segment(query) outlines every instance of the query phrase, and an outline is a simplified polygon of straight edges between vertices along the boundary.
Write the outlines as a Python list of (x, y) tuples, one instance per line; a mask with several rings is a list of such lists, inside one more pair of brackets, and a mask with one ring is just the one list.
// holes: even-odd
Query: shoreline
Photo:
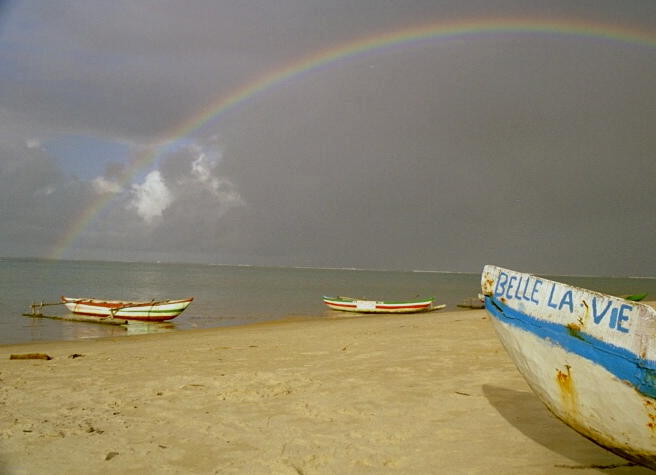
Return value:
[[(72, 341), (45, 341), (0, 345), (0, 405), (6, 408), (0, 416), (0, 473), (70, 474), (146, 472), (157, 473), (471, 473), (572, 473), (651, 473), (595, 445), (552, 416), (530, 390), (500, 345), (485, 310), (451, 310), (419, 314), (358, 316), (329, 318), (300, 317), (242, 325)], [(11, 353), (47, 353), (52, 360), (9, 360)]]
[[(322, 308), (323, 313), (303, 314), (295, 313), (275, 318), (250, 321), (241, 321), (237, 323), (223, 323), (215, 326), (199, 327), (184, 327), (184, 314), (179, 320), (175, 319), (159, 322), (145, 322), (135, 321), (124, 324), (112, 324), (96, 321), (76, 320), (72, 314), (34, 316), (23, 313), (21, 317), (35, 320), (56, 321), (74, 325), (85, 324), (100, 328), (120, 328), (125, 330), (125, 334), (113, 334), (102, 336), (87, 336), (74, 338), (44, 339), (10, 342), (0, 342), (0, 349), (5, 346), (29, 344), (100, 340), (111, 338), (133, 337), (137, 335), (160, 334), (168, 334), (180, 332), (248, 327), (253, 325), (280, 324), (297, 321), (326, 320), (340, 320), (354, 318), (371, 318), (374, 314), (360, 314), (326, 309)], [(452, 308), (438, 309), (425, 312), (414, 312), (417, 313), (445, 313), (469, 311), (474, 309), (455, 304)]]

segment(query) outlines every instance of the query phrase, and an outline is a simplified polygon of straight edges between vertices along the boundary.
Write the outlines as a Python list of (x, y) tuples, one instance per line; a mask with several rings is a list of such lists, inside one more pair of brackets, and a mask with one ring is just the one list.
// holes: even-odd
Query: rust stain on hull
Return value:
[(576, 393), (570, 365), (565, 365), (565, 373), (559, 369), (556, 370), (556, 378), (560, 391), (561, 399), (563, 403), (563, 408), (565, 408), (570, 418), (577, 419), (576, 414), (578, 413)]
[(493, 281), (495, 280), (490, 278), (486, 278), (482, 286), (482, 290), (485, 295), (492, 295), (495, 281)]
[(585, 340), (581, 334), (581, 326), (577, 324), (573, 323), (571, 323), (566, 326), (570, 335), (580, 340), (585, 341)]
[(656, 407), (653, 401), (649, 399), (644, 399), (643, 404), (645, 408), (647, 413), (647, 417), (648, 421), (646, 425), (651, 431), (652, 437), (656, 437)]
[[(609, 295), (494, 266), (485, 266), (481, 278), (482, 290), (486, 298), (486, 306), (494, 320), (497, 332), (514, 362), (542, 401), (555, 416), (585, 437), (612, 452), (636, 463), (656, 470), (656, 345), (656, 313), (645, 305), (631, 302)], [(526, 339), (526, 333), (534, 336)]]

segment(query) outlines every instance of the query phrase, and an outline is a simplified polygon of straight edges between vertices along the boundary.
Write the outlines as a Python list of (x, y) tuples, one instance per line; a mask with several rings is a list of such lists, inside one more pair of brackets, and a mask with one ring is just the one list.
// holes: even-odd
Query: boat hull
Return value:
[(656, 470), (656, 367), (653, 344), (656, 314), (650, 307), (540, 278), (492, 266), (486, 266), (481, 277), (486, 306), (500, 340), (511, 358), (533, 391), (554, 415), (584, 436), (618, 455)]
[(194, 298), (175, 300), (158, 301), (146, 302), (106, 301), (92, 299), (77, 299), (62, 297), (62, 301), (70, 312), (77, 315), (82, 315), (100, 318), (113, 318), (127, 320), (150, 322), (159, 322), (173, 319), (180, 315), (189, 305)]
[(399, 302), (390, 302), (352, 299), (348, 298), (340, 298), (324, 297), (323, 300), (328, 307), (334, 310), (361, 313), (412, 313), (430, 311), (438, 308), (433, 306), (434, 298), (417, 301)]

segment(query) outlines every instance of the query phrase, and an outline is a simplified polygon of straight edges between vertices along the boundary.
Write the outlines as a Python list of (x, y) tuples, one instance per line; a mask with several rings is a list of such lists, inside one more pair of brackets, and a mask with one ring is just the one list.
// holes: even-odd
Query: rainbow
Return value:
[[(503, 34), (547, 35), (597, 39), (628, 44), (656, 47), (656, 33), (645, 30), (583, 20), (523, 18), (506, 19), (502, 18), (483, 18), (430, 23), (359, 38), (321, 50), (250, 80), (238, 88), (209, 101), (209, 105), (162, 135), (163, 139), (159, 140), (139, 155), (124, 172), (118, 181), (122, 188), (130, 185), (135, 176), (153, 164), (157, 159), (175, 146), (180, 140), (198, 130), (207, 123), (218, 119), (238, 106), (298, 76), (344, 59), (351, 58), (395, 45), (411, 44), (422, 41), (435, 41), (463, 37), (480, 37)], [(98, 214), (108, 207), (114, 196), (109, 192), (94, 199), (73, 222), (52, 248), (49, 257), (55, 259), (63, 258), (67, 250), (91, 223)]]

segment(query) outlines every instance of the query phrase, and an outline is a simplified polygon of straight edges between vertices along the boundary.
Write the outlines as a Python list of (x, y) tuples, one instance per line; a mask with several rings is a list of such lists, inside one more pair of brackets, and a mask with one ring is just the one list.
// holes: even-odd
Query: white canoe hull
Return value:
[(360, 313), (409, 313), (424, 312), (443, 308), (445, 306), (434, 306), (434, 298), (424, 300), (400, 302), (389, 302), (381, 301), (352, 299), (344, 297), (340, 298), (324, 297), (323, 300), (326, 305), (333, 310)]
[(192, 298), (180, 300), (173, 300), (144, 302), (106, 301), (95, 299), (75, 299), (66, 297), (62, 297), (62, 301), (70, 312), (79, 315), (83, 315), (101, 318), (111, 318), (152, 322), (171, 320), (181, 314), (193, 300)]
[(583, 435), (618, 455), (651, 468), (656, 468), (656, 376), (654, 357), (654, 333), (656, 313), (647, 306), (492, 266), (486, 266), (482, 278), (482, 285), (486, 298), (486, 305), (503, 346), (533, 391), (556, 416)]

